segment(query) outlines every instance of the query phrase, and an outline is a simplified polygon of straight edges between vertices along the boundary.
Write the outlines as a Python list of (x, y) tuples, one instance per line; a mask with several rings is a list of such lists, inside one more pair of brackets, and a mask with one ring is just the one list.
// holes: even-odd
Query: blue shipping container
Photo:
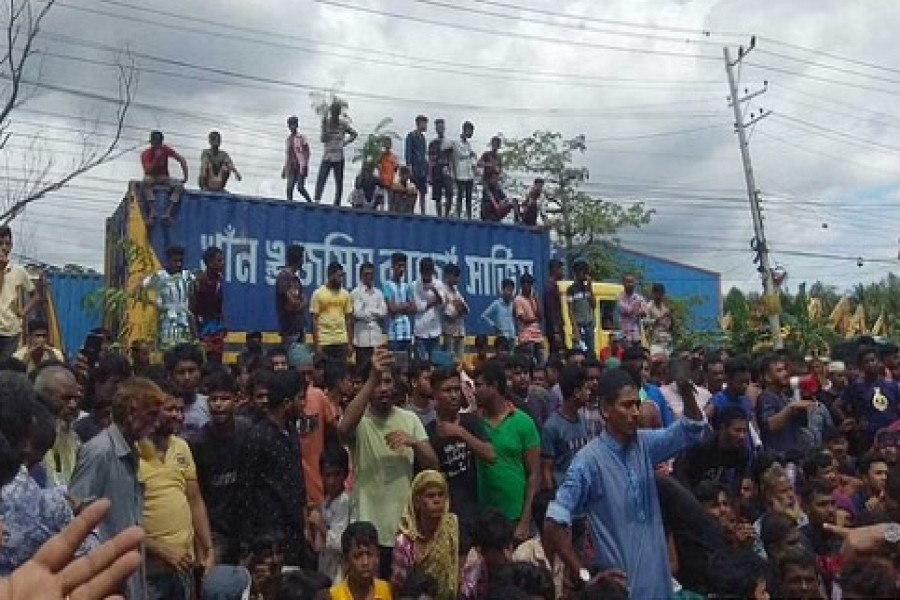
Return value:
[(641, 274), (645, 287), (649, 293), (649, 285), (656, 283), (664, 284), (668, 296), (690, 302), (692, 328), (702, 331), (712, 331), (718, 329), (721, 316), (722, 297), (721, 292), (721, 277), (719, 273), (636, 251), (624, 248), (616, 248), (617, 257), (622, 265), (633, 265)]
[(85, 274), (54, 272), (50, 271), (46, 276), (49, 286), (49, 295), (52, 300), (62, 336), (63, 348), (68, 356), (73, 356), (81, 347), (89, 331), (102, 325), (102, 316), (99, 311), (92, 311), (85, 308), (85, 298), (103, 287), (103, 276), (99, 274)]
[[(155, 266), (164, 260), (164, 248), (176, 244), (185, 246), (187, 268), (202, 268), (201, 252), (210, 245), (224, 249), (226, 261), (225, 314), (230, 331), (277, 331), (273, 285), (279, 269), (284, 265), (287, 245), (298, 243), (306, 248), (306, 261), (301, 279), (308, 295), (325, 281), (327, 265), (334, 260), (344, 265), (348, 290), (357, 285), (359, 267), (367, 261), (376, 265), (376, 286), (390, 277), (390, 254), (400, 251), (409, 256), (408, 279), (417, 278), (419, 261), (430, 256), (439, 271), (448, 264), (458, 264), (462, 270), (461, 287), (470, 305), (469, 334), (488, 331), (478, 318), (492, 300), (498, 296), (503, 278), (517, 279), (526, 272), (533, 274), (538, 282), (544, 282), (550, 249), (549, 235), (544, 231), (511, 225), (447, 219), (425, 216), (367, 212), (307, 203), (294, 203), (224, 194), (185, 191), (177, 219), (171, 227), (155, 226), (147, 249)], [(107, 223), (107, 273), (111, 285), (135, 285), (139, 275), (120, 240), (127, 240), (134, 246), (147, 246), (144, 220), (130, 194)], [(157, 198), (157, 214), (164, 213), (166, 198), (160, 193)]]

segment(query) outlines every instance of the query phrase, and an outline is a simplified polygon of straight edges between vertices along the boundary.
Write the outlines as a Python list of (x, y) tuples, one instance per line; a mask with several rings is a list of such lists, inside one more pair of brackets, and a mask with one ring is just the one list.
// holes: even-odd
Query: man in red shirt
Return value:
[[(142, 196), (147, 209), (148, 217), (147, 223), (149, 228), (153, 227), (157, 218), (155, 204), (154, 187), (167, 187), (171, 192), (170, 200), (163, 216), (164, 224), (171, 224), (173, 211), (179, 204), (188, 176), (188, 169), (186, 160), (177, 152), (163, 143), (163, 134), (159, 131), (152, 131), (150, 135), (150, 147), (141, 153), (141, 161), (144, 172), (142, 191)], [(177, 180), (169, 176), (168, 162), (170, 158), (178, 162), (182, 170), (182, 180)]]

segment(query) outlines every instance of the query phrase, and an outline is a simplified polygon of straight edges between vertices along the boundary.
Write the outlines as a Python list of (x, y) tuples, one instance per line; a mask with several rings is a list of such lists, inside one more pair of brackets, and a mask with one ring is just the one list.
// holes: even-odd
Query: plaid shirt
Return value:
[[(389, 341), (410, 341), (412, 338), (412, 323), (409, 315), (402, 314), (389, 316), (388, 337)], [(397, 283), (391, 280), (387, 280), (384, 284), (383, 294), (386, 302), (393, 302), (399, 304), (406, 303), (412, 301), (412, 288), (409, 283), (403, 282)]]

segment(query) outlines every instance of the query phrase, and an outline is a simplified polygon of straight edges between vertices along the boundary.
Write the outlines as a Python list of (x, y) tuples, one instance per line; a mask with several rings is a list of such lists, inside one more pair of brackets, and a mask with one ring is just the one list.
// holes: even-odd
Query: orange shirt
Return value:
[(304, 410), (304, 422), (300, 425), (301, 441), (302, 463), (307, 494), (309, 504), (320, 506), (324, 503), (324, 488), (322, 474), (320, 468), (320, 461), (325, 447), (325, 432), (327, 427), (335, 427), (337, 418), (334, 408), (323, 390), (310, 385), (306, 392)]
[(383, 153), (379, 162), (380, 184), (386, 188), (391, 188), (394, 182), (396, 173), (398, 166), (398, 162), (396, 157), (392, 152), (388, 151)]

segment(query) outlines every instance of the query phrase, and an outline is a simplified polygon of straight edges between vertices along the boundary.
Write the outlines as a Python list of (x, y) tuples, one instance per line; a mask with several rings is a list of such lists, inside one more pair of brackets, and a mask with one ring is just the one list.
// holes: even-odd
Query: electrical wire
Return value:
[(394, 19), (402, 20), (439, 27), (489, 35), (493, 37), (501, 36), (514, 38), (518, 40), (526, 40), (591, 49), (644, 54), (648, 55), (674, 57), (695, 60), (712, 60), (717, 62), (722, 59), (718, 56), (677, 52), (645, 48), (638, 48), (593, 42), (575, 41), (562, 38), (517, 32), (510, 32), (486, 28), (471, 24), (459, 25), (407, 14), (354, 5), (334, 0), (311, 0), (317, 3), (336, 8)]

